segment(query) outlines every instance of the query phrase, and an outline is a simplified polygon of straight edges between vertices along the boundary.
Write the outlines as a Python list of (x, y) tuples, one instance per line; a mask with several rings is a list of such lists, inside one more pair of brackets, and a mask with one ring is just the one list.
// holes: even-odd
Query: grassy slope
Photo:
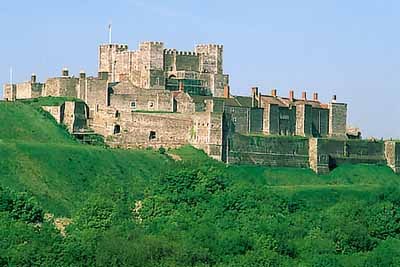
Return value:
[[(142, 150), (115, 150), (78, 144), (60, 127), (44, 113), (38, 111), (36, 107), (43, 101), (59, 101), (54, 99), (47, 99), (32, 103), (0, 103), (0, 184), (18, 190), (27, 190), (33, 193), (50, 211), (60, 215), (68, 215), (93, 193), (109, 196), (116, 192), (124, 191), (132, 201), (141, 197), (145, 187), (149, 185), (148, 181), (168, 169), (175, 167), (178, 164), (154, 151)], [(318, 176), (308, 169), (274, 168), (251, 166), (226, 166), (210, 159), (202, 152), (188, 146), (171, 152), (181, 156), (186, 164), (190, 164), (194, 167), (205, 166), (222, 169), (230, 175), (234, 183), (252, 183), (298, 197), (311, 199), (317, 205), (323, 205), (339, 199), (355, 199), (367, 196), (386, 184), (397, 183), (400, 177), (384, 166), (352, 165), (340, 166), (328, 175)]]
[(129, 191), (131, 197), (140, 197), (148, 179), (154, 176), (158, 176), (169, 164), (173, 164), (172, 160), (156, 152), (147, 150), (135, 151), (114, 150), (79, 144), (61, 127), (60, 127), (44, 113), (38, 111), (32, 104), (0, 102), (0, 185), (7, 186), (16, 190), (27, 190), (36, 195), (43, 205), (53, 212), (62, 215), (67, 215), (91, 194), (110, 195), (119, 190)]
[(48, 116), (47, 113), (41, 112), (37, 109), (29, 105), (19, 102), (14, 103), (0, 102), (0, 142), (20, 141), (54, 143), (76, 143), (62, 128), (57, 126), (57, 123)]

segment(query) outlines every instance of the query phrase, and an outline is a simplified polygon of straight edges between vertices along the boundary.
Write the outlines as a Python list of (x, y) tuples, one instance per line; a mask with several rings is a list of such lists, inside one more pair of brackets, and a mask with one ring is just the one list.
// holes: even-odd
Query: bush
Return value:
[(165, 148), (161, 146), (158, 150), (158, 152), (162, 155), (164, 155), (166, 153), (166, 149)]

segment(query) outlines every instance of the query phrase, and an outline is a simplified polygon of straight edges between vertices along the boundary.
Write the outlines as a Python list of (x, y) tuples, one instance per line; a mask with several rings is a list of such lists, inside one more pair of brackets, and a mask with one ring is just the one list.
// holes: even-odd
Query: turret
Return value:
[(223, 47), (222, 45), (212, 44), (206, 44), (204, 45), (197, 45), (195, 49), (195, 52), (199, 54), (200, 60), (200, 71), (203, 72), (217, 74), (223, 74)]

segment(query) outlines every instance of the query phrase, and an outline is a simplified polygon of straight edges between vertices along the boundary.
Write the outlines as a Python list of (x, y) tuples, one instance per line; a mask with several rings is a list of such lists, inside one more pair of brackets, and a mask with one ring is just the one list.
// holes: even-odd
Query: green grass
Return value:
[(56, 121), (49, 116), (47, 112), (41, 111), (33, 106), (20, 102), (0, 102), (0, 142), (19, 141), (54, 143), (74, 143), (76, 142), (62, 127), (57, 125)]
[(20, 100), (16, 101), (24, 103), (29, 104), (36, 107), (45, 106), (57, 106), (62, 104), (66, 101), (71, 101), (82, 102), (82, 100), (72, 97), (54, 97), (49, 96), (45, 97), (41, 97), (32, 99)]
[(37, 101), (23, 101), (12, 103), (0, 102), (0, 184), (20, 191), (25, 190), (33, 193), (47, 210), (60, 215), (67, 216), (76, 210), (86, 198), (96, 194), (107, 196), (123, 191), (132, 202), (143, 197), (145, 189), (150, 185), (150, 181), (167, 171), (185, 164), (194, 168), (214, 168), (219, 169), (228, 175), (233, 183), (248, 183), (290, 194), (298, 194), (314, 199), (317, 204), (338, 194), (357, 198), (390, 184), (398, 184), (400, 176), (395, 174), (387, 166), (363, 165), (344, 165), (340, 166), (327, 175), (317, 175), (309, 169), (281, 168), (274, 168), (258, 166), (229, 166), (209, 158), (204, 152), (189, 146), (167, 151), (181, 157), (183, 162), (175, 162), (167, 156), (151, 150), (128, 150), (110, 149), (79, 144), (69, 134), (44, 112), (40, 112), (37, 106), (47, 103), (59, 103), (66, 99), (44, 98)]
[(1, 179), (0, 184), (21, 191), (28, 191), (33, 193), (42, 203), (46, 208), (60, 215), (68, 215), (78, 207), (85, 199), (94, 194), (111, 195), (120, 190), (129, 192), (129, 197), (138, 199), (143, 196), (143, 192), (149, 180), (160, 175), (161, 171), (168, 167), (172, 163), (170, 159), (154, 151), (146, 150), (135, 151), (106, 149), (93, 146), (61, 144), (18, 143), (0, 144), (0, 175)]

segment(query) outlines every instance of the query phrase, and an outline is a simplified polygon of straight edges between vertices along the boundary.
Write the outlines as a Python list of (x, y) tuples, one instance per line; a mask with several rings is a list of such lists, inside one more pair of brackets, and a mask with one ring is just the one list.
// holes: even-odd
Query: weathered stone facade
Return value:
[(99, 72), (104, 72), (109, 73), (108, 82), (117, 82), (128, 80), (135, 86), (148, 89), (158, 89), (177, 90), (182, 83), (185, 91), (200, 94), (209, 94), (215, 96), (222, 96), (224, 87), (229, 84), (229, 76), (223, 73), (223, 46), (213, 44), (201, 45), (197, 45), (194, 52), (190, 51), (178, 51), (175, 49), (165, 49), (163, 42), (143, 42), (139, 44), (139, 49), (134, 51), (129, 50), (127, 45), (117, 44), (105, 44), (100, 46), (99, 51)]
[(75, 134), (85, 132), (89, 130), (88, 125), (88, 114), (89, 110), (87, 105), (81, 101), (66, 101), (62, 104), (57, 106), (42, 106), (43, 109), (48, 112), (53, 116), (57, 123), (65, 125), (70, 133)]
[(359, 163), (387, 164), (396, 172), (400, 171), (400, 150), (396, 142), (370, 142), (362, 140), (348, 140), (346, 133), (347, 105), (343, 103), (338, 103), (335, 96), (331, 103), (323, 104), (318, 99), (318, 94), (314, 93), (310, 100), (304, 91), (301, 98), (296, 98), (291, 90), (288, 97), (278, 96), (274, 88), (270, 94), (261, 94), (256, 86), (252, 88), (250, 96), (233, 96), (230, 92), (228, 75), (223, 73), (223, 47), (219, 45), (197, 45), (194, 52), (181, 52), (174, 49), (165, 49), (163, 42), (145, 42), (140, 44), (138, 51), (130, 51), (127, 45), (111, 44), (101, 45), (99, 49), (99, 71), (97, 77), (87, 77), (85, 72), (81, 71), (77, 77), (71, 76), (66, 68), (62, 70), (62, 76), (48, 79), (45, 83), (38, 83), (34, 74), (29, 82), (4, 86), (4, 99), (11, 101), (42, 96), (71, 97), (81, 100), (64, 102), (61, 106), (42, 107), (55, 117), (57, 122), (67, 125), (69, 131), (75, 134), (93, 131), (104, 136), (107, 143), (113, 147), (131, 148), (160, 147), (172, 148), (190, 144), (204, 151), (213, 158), (234, 164), (258, 164), (272, 166), (309, 167), (318, 173), (327, 173), (332, 166), (345, 162)]

